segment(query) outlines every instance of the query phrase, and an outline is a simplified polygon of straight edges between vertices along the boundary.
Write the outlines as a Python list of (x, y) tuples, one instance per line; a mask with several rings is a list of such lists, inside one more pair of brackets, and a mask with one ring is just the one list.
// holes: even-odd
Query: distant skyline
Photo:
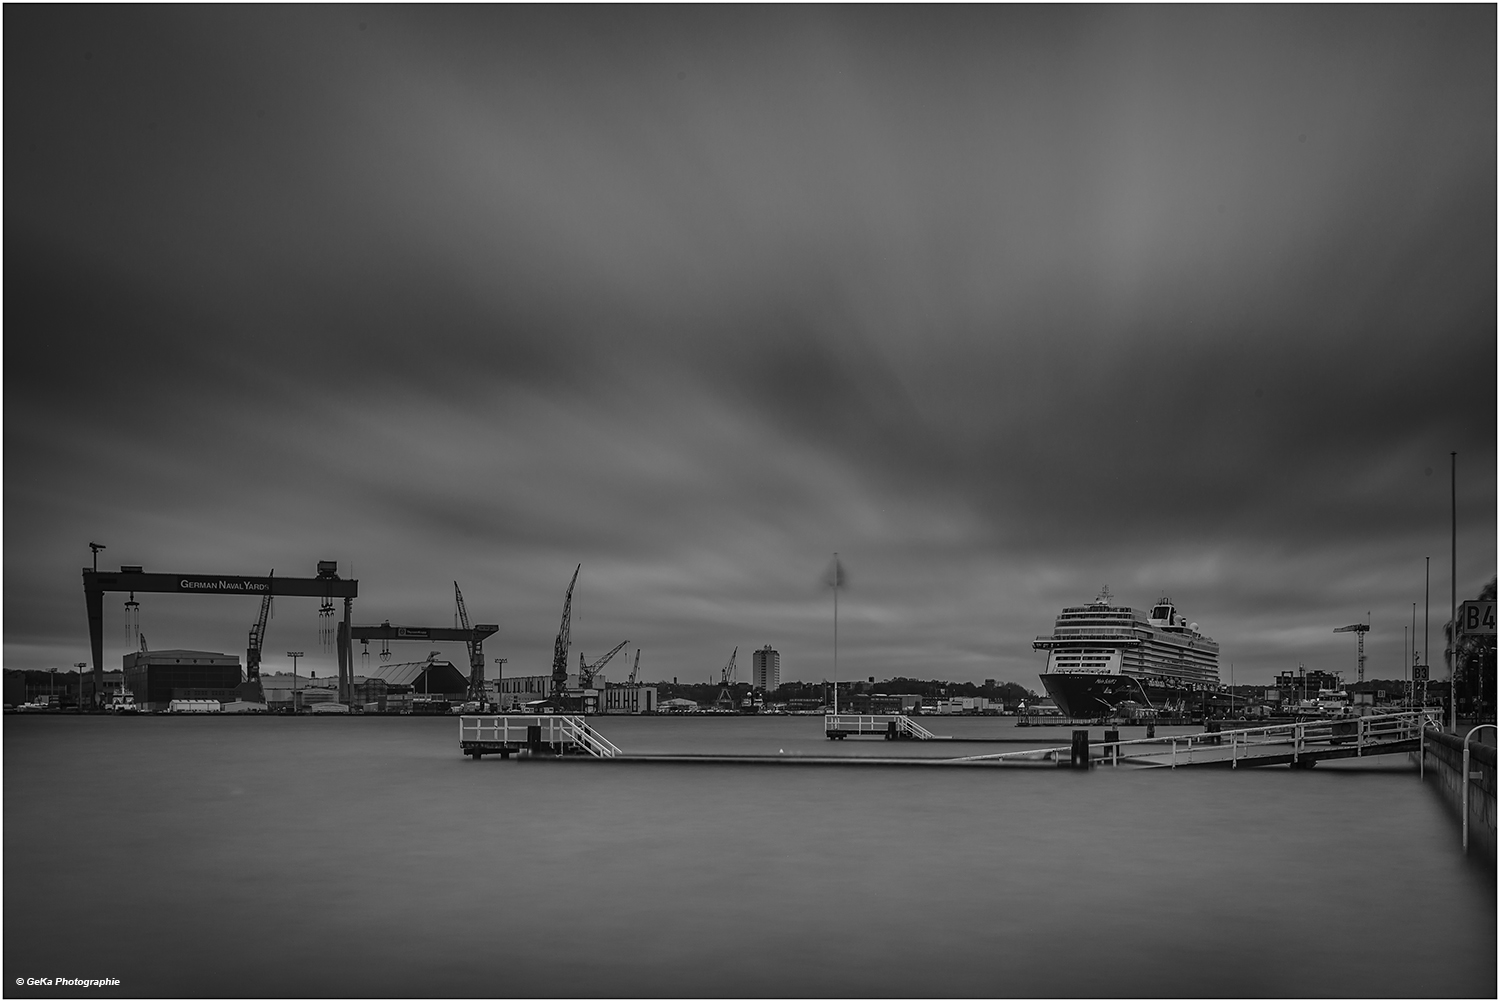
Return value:
[[(89, 656), (80, 573), (95, 540), (103, 568), (311, 576), (321, 558), (361, 581), (355, 621), (448, 626), (456, 578), (473, 621), (500, 624), (485, 653), (510, 675), (545, 673), (574, 564), (574, 649), (595, 658), (628, 637), (646, 679), (714, 679), (733, 648), (777, 647), (784, 682), (832, 677), (832, 601), (821, 576), (835, 550), (850, 571), (839, 609), (840, 677), (994, 678), (1038, 689), (1035, 637), (1107, 584), (1120, 603), (1143, 608), (1165, 594), (1221, 645), (1221, 678), (1254, 683), (1301, 664), (1354, 677), (1356, 638), (1331, 631), (1371, 615), (1366, 675), (1399, 678), (1413, 602), (1422, 642), (1424, 557), (1431, 556), (1431, 664), (1439, 666), (1449, 603), (1449, 452), (1458, 451), (1458, 600), (1475, 595), (1496, 571), (1496, 9), (1481, 7), (8, 7), (4, 666), (66, 669)], [(150, 645), (243, 653), (255, 599), (139, 595)], [(316, 600), (279, 599), (262, 669), (335, 671), (333, 648), (318, 645)], [(106, 669), (127, 651), (122, 595), (106, 596)], [(403, 644), (394, 659), (419, 660), (431, 647)]]

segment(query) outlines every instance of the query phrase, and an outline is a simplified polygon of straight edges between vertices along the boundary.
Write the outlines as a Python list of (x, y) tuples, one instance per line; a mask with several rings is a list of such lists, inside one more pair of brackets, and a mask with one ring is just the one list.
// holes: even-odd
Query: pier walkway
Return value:
[[(1288, 722), (1236, 729), (1121, 740), (1108, 731), (1104, 741), (1090, 741), (1086, 730), (1075, 731), (1073, 744), (966, 756), (811, 756), (716, 754), (627, 755), (591, 726), (587, 718), (576, 715), (465, 715), (459, 718), (461, 752), (476, 759), (488, 754), (534, 758), (576, 758), (630, 762), (742, 764), (914, 765), (975, 767), (1063, 765), (1081, 768), (1102, 765), (1141, 768), (1290, 766), (1304, 769), (1326, 760), (1424, 751), (1426, 728), (1441, 726), (1441, 711), (1436, 708), (1378, 715)], [(950, 741), (930, 732), (904, 715), (826, 715), (824, 723), (826, 737), (840, 740), (851, 735), (879, 735), (888, 740)]]
[(1087, 746), (1088, 762), (1079, 761), (1080, 750), (1074, 745), (970, 756), (949, 760), (956, 763), (1053, 761), (1066, 764), (1177, 768), (1194, 766), (1241, 767), (1284, 765), (1307, 768), (1322, 760), (1422, 751), (1424, 727), (1440, 725), (1441, 710), (1427, 709), (1381, 715), (1300, 721), (1239, 729), (1118, 741), (1090, 742)]

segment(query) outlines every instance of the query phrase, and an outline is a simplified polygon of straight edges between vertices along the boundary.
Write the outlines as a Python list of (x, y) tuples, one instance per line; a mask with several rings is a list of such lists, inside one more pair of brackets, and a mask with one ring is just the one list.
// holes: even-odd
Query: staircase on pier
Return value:
[(877, 735), (889, 740), (946, 740), (934, 734), (904, 714), (830, 714), (825, 714), (825, 735), (831, 740), (841, 740), (852, 735)]
[(462, 752), (477, 760), (486, 754), (500, 754), (504, 759), (513, 754), (525, 757), (585, 756), (595, 758), (613, 758), (620, 754), (620, 749), (592, 728), (583, 716), (559, 714), (532, 715), (464, 715), (460, 717), (460, 744)]

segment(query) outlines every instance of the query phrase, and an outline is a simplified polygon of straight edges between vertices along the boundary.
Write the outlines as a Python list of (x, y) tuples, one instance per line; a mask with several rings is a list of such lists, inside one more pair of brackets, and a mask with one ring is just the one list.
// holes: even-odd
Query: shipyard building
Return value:
[(451, 662), (430, 656), (427, 660), (419, 662), (374, 665), (366, 670), (365, 675), (370, 680), (383, 680), (387, 687), (404, 687), (418, 697), (444, 698), (450, 701), (463, 702), (468, 690), (468, 677)]
[(124, 656), (123, 669), (125, 684), (142, 710), (166, 711), (174, 700), (203, 700), (234, 701), (242, 676), (239, 657), (222, 653), (186, 650), (133, 651)]
[(779, 653), (768, 644), (753, 653), (752, 684), (754, 689), (766, 692), (772, 692), (780, 686), (779, 669)]
[[(628, 714), (653, 713), (657, 711), (658, 695), (656, 686), (608, 683), (602, 675), (594, 676), (594, 686), (588, 689), (580, 689), (580, 675), (570, 672), (566, 677), (565, 692), (570, 697), (580, 699), (587, 713)], [(549, 699), (552, 694), (552, 675), (515, 676), (499, 680), (496, 686), (496, 700), (502, 713), (524, 711), (528, 704)]]

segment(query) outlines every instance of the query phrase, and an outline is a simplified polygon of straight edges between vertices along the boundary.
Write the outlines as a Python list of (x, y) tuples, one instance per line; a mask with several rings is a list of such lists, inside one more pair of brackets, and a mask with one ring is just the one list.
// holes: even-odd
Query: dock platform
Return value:
[[(460, 718), (460, 751), (476, 760), (486, 755), (649, 764), (964, 767), (1066, 766), (1079, 769), (1102, 765), (1142, 768), (1291, 766), (1304, 769), (1326, 760), (1422, 751), (1424, 728), (1441, 723), (1439, 710), (1422, 710), (1387, 714), (1123, 740), (1109, 734), (1104, 741), (1090, 741), (1086, 731), (1075, 731), (1072, 744), (956, 757), (935, 754), (907, 755), (625, 754), (580, 716), (555, 714), (529, 715), (465, 715)], [(825, 715), (825, 735), (832, 741), (858, 734), (879, 735), (888, 740), (945, 741), (901, 715)]]
[(506, 759), (513, 754), (529, 757), (550, 757), (579, 756), (591, 758), (612, 758), (620, 754), (620, 750), (595, 730), (583, 716), (559, 714), (532, 715), (464, 715), (460, 717), (460, 746), (463, 753), (477, 760), (486, 754), (497, 754)]
[(850, 736), (867, 735), (879, 736), (887, 740), (950, 740), (934, 734), (904, 714), (838, 714), (828, 713), (824, 718), (825, 735), (831, 740), (842, 740)]

